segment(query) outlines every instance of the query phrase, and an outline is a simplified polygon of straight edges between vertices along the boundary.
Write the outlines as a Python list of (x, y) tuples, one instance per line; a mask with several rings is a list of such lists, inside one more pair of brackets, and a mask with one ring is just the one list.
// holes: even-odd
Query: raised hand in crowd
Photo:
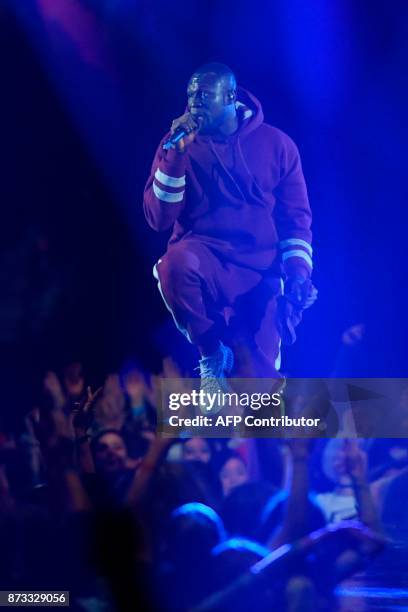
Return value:
[(363, 323), (359, 323), (351, 326), (344, 331), (341, 338), (343, 345), (352, 346), (356, 345), (361, 342), (365, 334), (366, 328)]
[(157, 475), (159, 467), (164, 460), (170, 447), (177, 439), (169, 437), (163, 437), (157, 436), (151, 443), (147, 452), (140, 463), (136, 472), (131, 486), (128, 493), (127, 500), (127, 505), (136, 511), (144, 501), (154, 480)]
[(142, 406), (148, 393), (148, 387), (143, 372), (134, 366), (133, 368), (128, 371), (123, 378), (123, 384), (124, 390), (129, 400), (131, 408), (136, 408)]
[(177, 392), (191, 391), (191, 388), (185, 376), (178, 365), (172, 357), (167, 356), (162, 359), (162, 371), (158, 374), (152, 374), (150, 378), (150, 385), (146, 386), (146, 396), (151, 405), (157, 410), (160, 407), (162, 399), (162, 389), (163, 379), (170, 379), (177, 380)]
[(63, 384), (67, 394), (69, 398), (75, 399), (83, 396), (85, 389), (85, 379), (83, 373), (82, 365), (78, 362), (75, 362), (68, 365), (64, 368), (63, 375)]
[(150, 384), (146, 388), (146, 396), (151, 405), (157, 410), (160, 405), (161, 401), (161, 390), (162, 378), (163, 378), (161, 374), (152, 374), (150, 377)]
[(95, 407), (98, 400), (102, 395), (103, 391), (103, 387), (98, 388), (94, 393), (89, 385), (85, 394), (80, 401), (76, 402), (71, 414), (73, 429), (77, 438), (88, 434), (92, 426), (95, 415)]
[(76, 403), (71, 415), (71, 421), (75, 439), (79, 467), (82, 473), (93, 473), (95, 469), (93, 458), (90, 446), (90, 432), (95, 416), (95, 407), (98, 400), (102, 395), (103, 391), (102, 386), (93, 393), (88, 385), (86, 393), (82, 399)]
[(45, 393), (51, 398), (52, 404), (54, 409), (63, 409), (66, 402), (66, 397), (64, 393), (63, 388), (59, 379), (56, 373), (52, 371), (48, 371), (45, 376), (43, 381), (43, 385)]
[(381, 532), (379, 514), (373, 498), (367, 476), (367, 454), (360, 446), (357, 439), (346, 439), (344, 442), (343, 453), (344, 465), (346, 473), (350, 476), (353, 485), (357, 506), (359, 519), (366, 525), (377, 532)]
[(285, 478), (288, 489), (288, 497), (283, 521), (280, 527), (268, 542), (268, 546), (273, 549), (277, 548), (283, 544), (293, 541), (306, 534), (310, 529), (308, 524), (309, 484), (309, 462), (313, 440), (306, 438), (288, 439), (286, 442), (289, 453), (287, 464), (288, 473)]
[(343, 445), (343, 458), (345, 471), (350, 477), (354, 484), (367, 484), (367, 454), (361, 447), (356, 439), (345, 439)]
[(183, 378), (182, 372), (178, 365), (175, 361), (171, 356), (167, 356), (163, 358), (162, 365), (162, 373), (164, 378)]
[(121, 386), (120, 379), (118, 374), (110, 374), (106, 380), (103, 389), (103, 394), (98, 399), (95, 410), (95, 419), (98, 425), (102, 428), (106, 428), (121, 429), (125, 420), (125, 396)]
[(41, 440), (47, 468), (48, 481), (50, 489), (59, 505), (62, 513), (69, 513), (86, 511), (90, 510), (90, 503), (76, 468), (75, 453), (75, 445), (72, 435), (72, 425), (69, 418), (61, 411), (54, 410), (46, 414), (40, 424)]

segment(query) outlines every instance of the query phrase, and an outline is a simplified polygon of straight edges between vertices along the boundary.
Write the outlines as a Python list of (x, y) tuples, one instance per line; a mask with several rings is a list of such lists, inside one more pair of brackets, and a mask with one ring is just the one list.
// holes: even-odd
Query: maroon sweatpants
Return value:
[(233, 348), (238, 367), (233, 376), (275, 377), (280, 366), (280, 339), (276, 324), (277, 308), (277, 298), (281, 293), (281, 281), (279, 277), (253, 270), (222, 259), (205, 244), (194, 238), (188, 238), (169, 246), (167, 252), (157, 263), (154, 268), (154, 275), (157, 280), (160, 292), (178, 327), (193, 344), (200, 345), (200, 339), (211, 334)]

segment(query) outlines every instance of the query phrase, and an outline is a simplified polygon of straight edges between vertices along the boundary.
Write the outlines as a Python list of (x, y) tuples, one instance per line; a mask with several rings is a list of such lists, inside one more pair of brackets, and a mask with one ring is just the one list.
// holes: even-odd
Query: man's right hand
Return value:
[(197, 121), (193, 118), (189, 112), (188, 112), (177, 118), (173, 121), (170, 130), (172, 136), (176, 130), (180, 128), (184, 129), (188, 134), (183, 138), (178, 141), (175, 146), (179, 152), (183, 152), (187, 146), (193, 142), (197, 134), (199, 127)]

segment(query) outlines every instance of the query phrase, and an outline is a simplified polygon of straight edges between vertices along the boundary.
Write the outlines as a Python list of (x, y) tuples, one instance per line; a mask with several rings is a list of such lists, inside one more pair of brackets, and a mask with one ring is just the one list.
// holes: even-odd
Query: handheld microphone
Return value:
[[(176, 129), (174, 133), (167, 139), (163, 145), (163, 150), (168, 150), (172, 148), (182, 139), (186, 136), (191, 133), (192, 130), (187, 130), (181, 127)], [(197, 117), (197, 127), (194, 131), (198, 132), (200, 129), (203, 121), (202, 117)]]

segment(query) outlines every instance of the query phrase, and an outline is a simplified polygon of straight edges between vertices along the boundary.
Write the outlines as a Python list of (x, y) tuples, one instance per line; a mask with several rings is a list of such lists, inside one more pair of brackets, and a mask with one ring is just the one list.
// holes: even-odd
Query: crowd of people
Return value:
[(159, 437), (156, 430), (161, 378), (178, 367), (167, 358), (161, 374), (148, 376), (138, 364), (127, 363), (121, 372), (109, 375), (99, 389), (90, 389), (81, 363), (70, 363), (61, 373), (49, 372), (44, 375), (42, 398), (36, 407), (28, 407), (18, 428), (0, 433), (0, 581), (2, 590), (70, 590), (71, 608), (81, 610), (279, 610), (336, 610), (336, 587), (341, 581), (368, 568), (372, 558), (397, 541), (404, 547), (407, 537), (408, 445), (405, 440), (309, 439), (219, 439)]

